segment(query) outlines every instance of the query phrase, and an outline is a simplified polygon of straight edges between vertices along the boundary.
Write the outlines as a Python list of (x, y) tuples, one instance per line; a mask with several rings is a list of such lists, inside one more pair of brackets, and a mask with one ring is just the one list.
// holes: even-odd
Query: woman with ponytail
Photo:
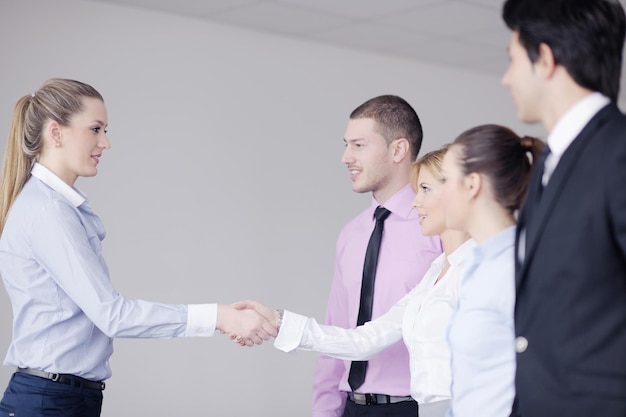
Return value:
[(485, 417), (508, 417), (511, 412), (514, 396), (515, 360), (515, 338), (513, 317), (515, 302), (514, 248), (516, 213), (525, 197), (532, 164), (544, 145), (540, 140), (527, 137), (521, 138), (510, 129), (496, 125), (481, 125), (462, 133), (450, 147), (443, 161), (442, 174), (444, 178), (442, 197), (448, 228), (466, 232), (478, 243), (467, 262), (462, 278), (458, 308), (451, 320), (448, 336), (451, 352), (452, 381), (451, 392), (452, 396), (450, 417), (480, 416)]
[[(74, 99), (65, 103), (63, 107), (59, 106), (53, 100), (50, 93), (50, 88), (42, 88), (38, 95), (34, 93), (24, 96), (16, 103), (14, 115), (7, 142), (2, 177), (0, 185), (0, 232), (3, 230), (9, 210), (30, 176), (32, 167), (41, 151), (43, 142), (42, 135), (43, 126), (47, 119), (49, 114), (54, 114), (58, 123), (67, 125), (71, 116), (79, 111), (81, 106), (80, 99)], [(95, 98), (102, 101), (102, 97), (93, 89), (78, 85), (75, 92), (85, 97)], [(59, 82), (56, 89), (69, 87)]]
[(103, 224), (91, 208), (86, 196), (73, 186), (77, 178), (95, 176), (102, 153), (110, 147), (106, 131), (108, 120), (102, 96), (91, 86), (74, 80), (50, 79), (38, 91), (18, 99), (7, 144), (0, 188), (0, 273), (12, 304), (13, 318), (13, 336), (4, 364), (16, 368), (0, 404), (0, 416), (49, 416), (96, 417), (100, 415), (105, 380), (111, 376), (109, 361), (112, 351), (112, 338), (166, 338), (200, 336), (210, 336), (216, 331), (241, 333), (249, 345), (258, 344), (275, 334), (275, 328), (253, 310), (240, 311), (229, 305), (206, 304), (198, 305), (168, 305), (139, 300), (127, 300), (112, 287), (105, 262), (102, 256), (101, 242), (105, 235)]

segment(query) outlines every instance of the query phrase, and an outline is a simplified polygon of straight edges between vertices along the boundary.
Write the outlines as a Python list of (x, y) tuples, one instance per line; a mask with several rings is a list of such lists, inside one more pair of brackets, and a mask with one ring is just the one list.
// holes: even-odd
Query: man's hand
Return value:
[(277, 332), (277, 319), (274, 324), (253, 308), (246, 308), (238, 303), (233, 305), (218, 305), (217, 324), (217, 328), (220, 332), (228, 334), (231, 339), (236, 340), (239, 344), (250, 347), (256, 344), (261, 344), (272, 336), (276, 336)]

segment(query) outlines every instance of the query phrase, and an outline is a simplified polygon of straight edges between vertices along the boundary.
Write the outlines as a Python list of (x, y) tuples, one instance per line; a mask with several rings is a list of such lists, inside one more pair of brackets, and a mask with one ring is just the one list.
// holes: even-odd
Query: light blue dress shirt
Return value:
[(35, 164), (32, 175), (13, 204), (0, 240), (0, 273), (12, 304), (13, 318), (13, 336), (4, 364), (43, 370), (49, 372), (67, 373), (98, 381), (107, 379), (112, 375), (108, 360), (113, 351), (112, 337), (151, 338), (172, 338), (182, 336), (211, 336), (215, 329), (217, 309), (216, 304), (196, 305), (167, 305), (138, 300), (127, 300), (113, 288), (101, 248), (105, 233), (102, 222), (92, 210), (85, 196), (65, 183), (42, 165)]
[(514, 257), (515, 226), (512, 226), (477, 245), (469, 259), (461, 281), (460, 299), (457, 310), (452, 318), (448, 333), (451, 355), (452, 381), (451, 392), (452, 398), (449, 416), (458, 417), (508, 417), (511, 412), (515, 391), (514, 387), (515, 369), (515, 343), (514, 320), (515, 290)]

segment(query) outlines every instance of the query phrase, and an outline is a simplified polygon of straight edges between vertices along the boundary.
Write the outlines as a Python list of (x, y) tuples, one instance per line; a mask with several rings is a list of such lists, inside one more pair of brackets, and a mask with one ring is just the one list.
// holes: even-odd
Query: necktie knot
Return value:
[(382, 222), (389, 216), (391, 212), (387, 209), (379, 205), (376, 209), (374, 214), (377, 222)]

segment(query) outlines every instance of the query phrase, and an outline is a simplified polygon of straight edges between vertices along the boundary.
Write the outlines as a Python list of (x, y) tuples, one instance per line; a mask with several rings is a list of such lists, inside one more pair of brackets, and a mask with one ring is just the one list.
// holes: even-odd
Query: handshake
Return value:
[(242, 346), (246, 346), (251, 347), (255, 344), (260, 345), (271, 337), (276, 337), (280, 328), (282, 317), (282, 311), (273, 308), (252, 300), (246, 300), (229, 305), (218, 304), (217, 322), (216, 327), (223, 334), (227, 334), (229, 338)]

